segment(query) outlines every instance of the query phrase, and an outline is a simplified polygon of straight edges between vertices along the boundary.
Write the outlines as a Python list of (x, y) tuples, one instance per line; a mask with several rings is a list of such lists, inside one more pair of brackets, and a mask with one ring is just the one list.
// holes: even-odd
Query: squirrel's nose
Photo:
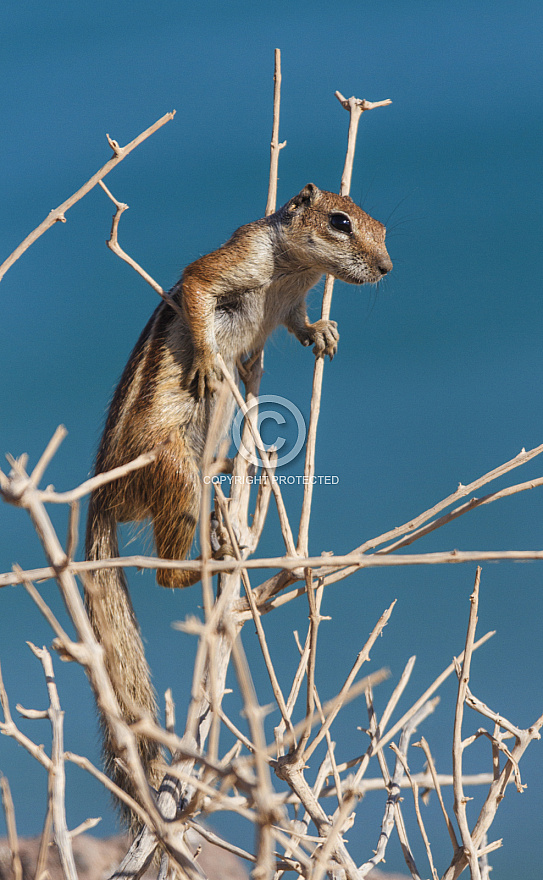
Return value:
[(392, 262), (387, 255), (380, 258), (378, 262), (377, 267), (378, 271), (383, 275), (385, 275), (392, 270), (393, 266)]

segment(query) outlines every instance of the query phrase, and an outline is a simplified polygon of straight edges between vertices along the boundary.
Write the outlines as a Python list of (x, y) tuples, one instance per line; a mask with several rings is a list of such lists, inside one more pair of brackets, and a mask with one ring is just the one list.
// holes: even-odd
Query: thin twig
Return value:
[(476, 630), (480, 579), (481, 571), (479, 566), (476, 575), (474, 589), (470, 599), (470, 613), (463, 661), (459, 681), (453, 735), (453, 773), (454, 809), (463, 843), (464, 853), (469, 862), (472, 880), (480, 880), (480, 872), (477, 849), (473, 842), (468, 823), (466, 811), (467, 798), (464, 796), (462, 780), (462, 755), (463, 751), (462, 736), (462, 726), (464, 706), (470, 674), (470, 668)]
[(348, 693), (357, 674), (361, 667), (369, 658), (370, 652), (384, 628), (388, 623), (394, 607), (395, 600), (391, 605), (381, 616), (365, 645), (359, 653), (336, 699), (336, 704), (334, 712), (330, 713), (325, 722), (314, 738), (309, 746), (304, 750), (304, 760), (308, 760), (313, 753), (318, 744), (319, 744), (343, 705), (343, 699)]
[[(395, 540), (408, 532), (413, 532), (434, 516), (457, 501), (475, 492), (483, 486), (524, 464), (543, 453), (543, 443), (527, 452), (524, 448), (512, 459), (502, 464), (466, 485), (460, 483), (457, 490), (402, 526), (397, 527), (366, 542), (355, 549), (361, 552), (366, 552), (390, 540)], [(530, 486), (524, 483), (516, 487), (509, 487), (512, 490), (523, 491)], [(499, 497), (506, 497), (500, 493), (497, 493)], [(511, 490), (507, 493), (514, 494)]]
[[(26, 578), (22, 582), (24, 587), (57, 636), (58, 642), (58, 646), (61, 647), (63, 654), (68, 657), (77, 656), (78, 647), (68, 635), (61, 625), (51, 609), (43, 599), (38, 591), (32, 582)], [(15, 571), (20, 572), (19, 566), (14, 566)]]
[(52, 489), (47, 489), (39, 493), (40, 500), (45, 503), (51, 503), (62, 504), (66, 503), (73, 504), (101, 486), (114, 481), (134, 471), (142, 468), (153, 462), (157, 456), (170, 442), (166, 441), (148, 452), (142, 454), (135, 459), (122, 465), (88, 479), (71, 491), (63, 492), (57, 492)]
[(51, 766), (48, 775), (48, 794), (53, 822), (54, 835), (64, 875), (67, 880), (77, 880), (77, 873), (71, 840), (67, 825), (65, 807), (65, 779), (63, 733), (63, 720), (64, 714), (61, 707), (55, 680), (51, 656), (45, 648), (40, 649), (31, 643), (28, 643), (33, 653), (41, 662), (45, 676), (49, 698), (49, 706), (47, 714), (52, 730)]
[[(421, 879), (408, 841), (400, 805), (400, 787), (399, 783), (403, 775), (402, 765), (397, 758), (394, 774), (390, 775), (384, 754), (380, 750), (378, 756), (380, 766), (388, 792), (388, 796), (379, 837), (374, 855), (361, 866), (359, 870), (361, 879), (368, 875), (371, 869), (384, 860), (385, 855), (394, 824), (396, 824), (405, 860), (413, 878)], [(435, 701), (429, 701), (418, 709), (416, 713), (410, 717), (401, 733), (399, 750), (406, 755), (409, 742), (417, 726), (434, 710)], [(378, 724), (373, 705), (372, 694), (368, 693), (367, 698), (370, 721), (369, 733), (372, 739), (371, 744), (373, 753), (377, 753), (377, 746), (380, 741), (379, 728), (383, 726)]]
[(117, 256), (133, 268), (184, 321), (184, 315), (182, 309), (173, 298), (167, 293), (163, 289), (147, 271), (124, 251), (120, 245), (118, 239), (118, 226), (123, 212), (128, 209), (128, 205), (117, 200), (103, 182), (99, 181), (101, 187), (106, 194), (116, 206), (116, 212), (113, 218), (110, 236), (106, 243), (109, 249)]
[(0, 733), (12, 738), (21, 745), (48, 771), (51, 769), (52, 764), (42, 745), (37, 745), (24, 734), (19, 729), (13, 720), (10, 709), (8, 696), (4, 684), (0, 664), (0, 702), (4, 716), (4, 721), (0, 723)]
[(342, 835), (345, 831), (345, 827), (349, 822), (352, 808), (356, 800), (356, 796), (350, 793), (344, 799), (335, 815), (329, 832), (324, 842), (323, 846), (317, 849), (317, 856), (314, 862), (314, 866), (312, 876), (312, 880), (320, 880), (324, 875), (325, 871), (332, 872), (335, 866), (333, 861), (330, 865), (330, 860), (336, 848), (338, 841), (342, 839)]
[[(319, 733), (321, 740), (339, 711), (337, 706), (343, 706), (356, 699), (370, 686), (376, 686), (389, 678), (390, 674), (388, 669), (384, 668), (370, 674), (356, 682), (345, 692), (343, 688), (335, 697), (325, 703), (320, 711), (314, 712), (311, 721), (312, 727), (321, 722)], [(298, 735), (306, 728), (308, 719), (304, 718), (294, 726), (293, 731), (286, 732), (284, 741), (285, 747), (290, 746)], [(271, 745), (267, 748), (269, 755), (273, 753), (275, 745)], [(338, 765), (339, 772), (352, 764)], [(324, 715), (324, 724), (322, 724), (322, 715)], [(355, 759), (356, 763), (361, 759)]]
[(270, 148), (270, 169), (268, 195), (266, 207), (266, 217), (275, 212), (277, 193), (278, 164), (280, 151), (286, 146), (286, 141), (279, 143), (280, 95), (281, 97), (281, 55), (280, 50), (276, 48), (275, 53), (274, 86), (273, 121), (272, 137)]
[(52, 805), (49, 798), (40, 843), (34, 880), (46, 880), (45, 872), (46, 872), (48, 857), (51, 840), (51, 835), (53, 826)]
[(272, 840), (271, 827), (282, 817), (272, 789), (270, 769), (266, 756), (266, 746), (263, 723), (265, 711), (259, 706), (246, 657), (241, 645), (241, 640), (237, 639), (232, 646), (232, 656), (244, 704), (244, 711), (247, 718), (255, 750), (254, 755), (257, 784), (253, 797), (257, 814), (257, 860), (253, 875), (258, 880), (266, 880), (272, 876), (274, 867), (272, 856)]
[[(241, 576), (247, 598), (251, 609), (259, 643), (275, 698), (282, 716), (289, 729), (293, 729), (283, 695), (272, 661), (260, 615), (254, 599), (247, 573), (248, 572), (241, 570)], [(217, 497), (236, 559), (241, 560), (241, 555), (237, 539), (230, 518), (225, 496), (218, 484), (215, 488)]]
[[(317, 603), (311, 570), (306, 568), (306, 593), (308, 598), (310, 622), (308, 636), (309, 641), (308, 650), (306, 701), (306, 717), (308, 724), (302, 735), (296, 748), (299, 757), (303, 760), (304, 752), (311, 733), (311, 719), (314, 712), (315, 700), (315, 675), (317, 651), (317, 638), (319, 626), (322, 619)], [(322, 589), (318, 591), (322, 598)]]
[[(371, 757), (387, 745), (399, 731), (405, 727), (411, 718), (432, 696), (441, 685), (455, 670), (455, 664), (453, 661), (434, 681), (419, 698), (392, 727), (386, 734), (382, 732), (378, 744), (371, 744), (365, 753), (338, 766), (339, 773), (360, 764), (355, 779), (355, 786), (358, 787)], [(474, 651), (480, 647), (494, 635), (495, 631), (490, 631), (478, 640), (473, 647)], [(463, 652), (459, 659), (463, 659)]]
[(238, 857), (254, 863), (256, 859), (254, 855), (241, 848), (230, 843), (211, 831), (203, 825), (194, 820), (190, 820), (188, 824), (203, 838), (212, 844), (232, 853)]
[(277, 482), (274, 478), (274, 468), (270, 461), (263, 442), (252, 420), (248, 415), (248, 409), (235, 381), (227, 367), (220, 352), (217, 356), (218, 363), (237, 403), (245, 417), (262, 461), (262, 466), (271, 482), (271, 490), (274, 495), (277, 506), (281, 528), (287, 553), (291, 557), (295, 557), (296, 553), (291, 529), (283, 499)]
[(105, 774), (93, 765), (91, 761), (86, 757), (75, 754), (67, 750), (64, 754), (65, 760), (69, 761), (87, 772), (95, 778), (109, 791), (118, 799), (123, 801), (131, 811), (137, 815), (142, 822), (149, 823), (151, 822), (149, 815), (144, 808), (142, 808), (138, 802), (118, 786)]
[(50, 462), (56, 453), (61, 444), (67, 435), (67, 430), (64, 425), (59, 425), (55, 431), (52, 437), (34, 469), (30, 475), (30, 480), (33, 486), (38, 487), (39, 483), (43, 476)]
[(394, 711), (409, 681), (417, 658), (413, 655), (408, 661), (392, 694), (388, 702), (382, 715), (378, 726), (380, 735), (383, 734)]
[(337, 90), (335, 96), (346, 110), (350, 112), (350, 129), (348, 139), (348, 147), (344, 170), (342, 177), (340, 192), (343, 195), (348, 195), (350, 191), (356, 141), (356, 135), (359, 121), (362, 113), (368, 110), (390, 105), (392, 103), (390, 99), (386, 99), (378, 102), (371, 102), (364, 99), (358, 99), (354, 97), (347, 99)]
[[(335, 757), (335, 745), (332, 740), (329, 729), (325, 733), (327, 747), (327, 753), (318, 772), (314, 788), (315, 796), (320, 797), (325, 778), (329, 775), (331, 769), (336, 787), (336, 793), (339, 805), (343, 799), (343, 794), (340, 777), (337, 768), (337, 763)], [(309, 630), (304, 648), (303, 649), (295, 632), (295, 636), (301, 657), (300, 663), (297, 670), (289, 699), (289, 704), (292, 698), (291, 711), (295, 703), (296, 697), (303, 672), (307, 665), (311, 638), (311, 630)], [(313, 684), (314, 699), (321, 718), (321, 724), (325, 724), (325, 718), (321, 701), (316, 686)], [(316, 596), (316, 609), (319, 616), (323, 593), (320, 589)], [(320, 619), (327, 620), (331, 618), (324, 617)]]
[(8, 270), (31, 245), (48, 229), (58, 221), (65, 222), (65, 214), (74, 204), (82, 198), (101, 180), (133, 150), (141, 143), (174, 117), (175, 111), (166, 114), (124, 147), (120, 147), (115, 141), (106, 136), (110, 145), (114, 152), (114, 156), (98, 171), (75, 193), (58, 207), (50, 212), (46, 219), (31, 233), (24, 239), (0, 267), (0, 281)]
[[(422, 736), (418, 743), (413, 743), (414, 747), (419, 747), (423, 749), (428, 765), (428, 766), (441, 808), (453, 848), (454, 854), (459, 848), (453, 824), (446, 810), (441, 791), (441, 785), (430, 750), (429, 746), (425, 738)], [(466, 778), (463, 776), (463, 784), (466, 784)], [(453, 781), (452, 777), (450, 785)]]
[(379, 554), (389, 553), (410, 545), (421, 538), (462, 516), (480, 507), (527, 490), (543, 486), (543, 477), (532, 480), (526, 481), (486, 495), (481, 498), (475, 497), (441, 517), (418, 529), (399, 540), (377, 551)]
[[(315, 467), (316, 436), (321, 402), (324, 365), (324, 356), (320, 356), (315, 359), (311, 404), (310, 418), (307, 435), (304, 475), (307, 479), (304, 485), (304, 493), (299, 528), (297, 550), (300, 555), (308, 555), (308, 539), (313, 490), (313, 478)], [(351, 182), (357, 131), (361, 114), (367, 109), (391, 103), (388, 101), (373, 103), (353, 98), (346, 101), (340, 93), (336, 91), (336, 97), (349, 112), (349, 128), (346, 155), (339, 193), (343, 196), (349, 195)], [(334, 277), (326, 276), (321, 313), (321, 319), (329, 320), (334, 282)]]
[(15, 880), (23, 880), (23, 870), (20, 855), (19, 841), (16, 826), (15, 812), (8, 779), (0, 773), (0, 785), (2, 792), (2, 798), (6, 820), (9, 848), (10, 846), (12, 866)]
[[(428, 770), (412, 775), (421, 790), (430, 791), (436, 789), (436, 782), (440, 789), (446, 786), (453, 786), (453, 774), (436, 774), (435, 781)], [(475, 786), (490, 785), (494, 778), (492, 773), (484, 772), (476, 774), (463, 774), (463, 786)], [(371, 791), (381, 791), (385, 786), (382, 778), (378, 777), (369, 778), (365, 777), (360, 782), (356, 790), (359, 795), (364, 795)], [(321, 797), (337, 797), (336, 784), (324, 787), (321, 792)], [(353, 789), (352, 778), (348, 777), (342, 784), (342, 791)], [(401, 787), (409, 787), (408, 779), (404, 778), (399, 783)], [(342, 765), (344, 770), (346, 765)], [(330, 775), (329, 771), (326, 775)]]
[[(456, 550), (440, 553), (412, 554), (401, 556), (367, 556), (357, 559), (352, 556), (338, 556), (326, 561), (326, 565), (341, 568), (354, 563), (353, 569), (397, 567), (422, 565), (467, 564), (486, 561), (543, 561), (543, 550), (495, 551), (461, 551)], [(108, 568), (171, 569), (199, 571), (202, 564), (200, 560), (172, 560), (135, 555), (92, 561), (69, 562), (64, 555), (63, 568), (74, 574)], [(282, 556), (238, 561), (233, 558), (222, 560), (209, 559), (208, 566), (211, 575), (223, 572), (235, 573), (242, 570), (277, 569), (292, 571), (308, 567), (316, 570), (314, 574), (319, 575), (323, 557), (298, 557)], [(0, 575), (0, 588), (19, 583), (26, 579), (40, 581), (55, 577), (58, 569), (48, 566), (39, 569), (25, 570), (19, 573), (7, 572)], [(257, 598), (259, 609), (263, 613), (305, 594), (305, 588), (298, 589), (262, 605), (257, 586), (253, 591)], [(323, 586), (333, 582), (334, 576), (322, 578)], [(241, 620), (251, 616), (248, 610), (240, 616)], [(337, 580), (349, 575), (342, 571)], [(241, 611), (239, 606), (234, 610)]]
[(78, 502), (72, 502), (70, 506), (67, 537), (66, 546), (66, 556), (69, 560), (73, 559), (78, 544), (79, 536), (79, 521), (80, 507)]
[(98, 825), (102, 821), (100, 817), (89, 817), (73, 829), (69, 831), (69, 836), (73, 839), (78, 836), (90, 830)]
[[(287, 702), (287, 714), (290, 719), (298, 698), (300, 688), (306, 672), (309, 655), (310, 634), (308, 633), (303, 649), (299, 645), (300, 655), (300, 660), (292, 682), (291, 688)], [(283, 747), (283, 737), (287, 725), (283, 717), (278, 725), (274, 728), (274, 732), (277, 746), (277, 753), (278, 757), (284, 754)], [(298, 636), (295, 632), (295, 640)]]
[(433, 880), (438, 880), (438, 875), (434, 865), (430, 843), (426, 831), (420, 809), (420, 805), (418, 791), (418, 785), (411, 775), (408, 765), (406, 757), (398, 748), (395, 743), (391, 743), (390, 747), (396, 755), (403, 767), (412, 789), (417, 820), (426, 850), (432, 874)]

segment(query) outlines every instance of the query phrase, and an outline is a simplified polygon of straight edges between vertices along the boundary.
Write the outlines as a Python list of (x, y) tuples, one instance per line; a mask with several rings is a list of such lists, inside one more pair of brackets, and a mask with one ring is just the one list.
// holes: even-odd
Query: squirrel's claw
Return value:
[(188, 373), (186, 387), (192, 391), (200, 399), (205, 397), (207, 393), (212, 393), (216, 390), (221, 378), (219, 367), (212, 364), (205, 363), (199, 359), (195, 359), (192, 368)]
[(328, 355), (331, 361), (338, 350), (339, 333), (337, 329), (337, 322), (330, 320), (322, 319), (308, 326), (308, 342), (303, 344), (309, 344), (313, 343), (313, 353), (318, 357)]

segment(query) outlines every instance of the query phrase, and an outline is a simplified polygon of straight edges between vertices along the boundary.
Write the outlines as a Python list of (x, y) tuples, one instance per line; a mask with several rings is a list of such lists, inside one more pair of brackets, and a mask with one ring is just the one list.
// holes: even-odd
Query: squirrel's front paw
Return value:
[(207, 393), (213, 393), (216, 389), (222, 378), (222, 374), (218, 365), (209, 359), (195, 357), (192, 367), (187, 378), (187, 387), (199, 398), (205, 397)]
[(322, 319), (314, 323), (307, 325), (307, 337), (303, 341), (304, 345), (314, 344), (313, 352), (317, 356), (328, 355), (332, 360), (337, 351), (339, 337), (339, 333), (337, 329), (337, 321)]

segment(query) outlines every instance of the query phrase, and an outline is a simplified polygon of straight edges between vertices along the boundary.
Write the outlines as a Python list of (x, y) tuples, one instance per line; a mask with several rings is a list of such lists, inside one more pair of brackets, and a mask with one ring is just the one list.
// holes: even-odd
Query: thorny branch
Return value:
[(65, 214), (74, 204), (82, 198), (131, 152), (145, 140), (165, 124), (174, 118), (175, 111), (166, 114), (151, 126), (122, 148), (114, 139), (106, 135), (109, 144), (114, 153), (113, 157), (98, 171), (75, 193), (55, 209), (51, 211), (42, 223), (22, 241), (12, 254), (0, 265), (0, 281), (8, 270), (33, 243), (46, 231), (57, 222), (66, 222)]
[[(304, 493), (299, 527), (297, 551), (301, 556), (308, 555), (308, 538), (315, 466), (316, 438), (321, 403), (324, 366), (324, 356), (318, 356), (315, 361), (311, 401), (310, 418), (307, 435), (304, 474), (307, 480), (304, 486)], [(358, 126), (362, 113), (366, 110), (390, 104), (389, 100), (373, 103), (351, 97), (348, 101), (337, 91), (336, 96), (344, 108), (349, 111), (349, 127), (347, 148), (340, 189), (340, 195), (349, 196), (351, 183)], [(326, 276), (321, 313), (321, 319), (328, 319), (330, 315), (334, 281), (333, 276)]]
[[(51, 724), (52, 732), (51, 763), (48, 776), (48, 792), (54, 835), (65, 877), (69, 880), (77, 880), (77, 873), (65, 811), (65, 783), (63, 729), (63, 720), (64, 714), (61, 708), (55, 680), (51, 656), (45, 648), (41, 649), (29, 643), (29, 647), (42, 664), (49, 696), (49, 707), (44, 714)], [(18, 706), (19, 713), (32, 717)]]
[(459, 683), (453, 737), (453, 745), (454, 809), (461, 835), (465, 855), (468, 859), (473, 880), (480, 880), (480, 873), (478, 855), (472, 840), (467, 817), (466, 808), (467, 799), (464, 794), (462, 778), (462, 755), (464, 748), (462, 741), (462, 726), (464, 707), (466, 701), (473, 647), (477, 622), (477, 616), (481, 570), (479, 566), (477, 572), (473, 594), (470, 599), (471, 605), (464, 657), (461, 670), (459, 668)]
[(0, 785), (2, 793), (2, 800), (6, 817), (6, 821), (8, 838), (11, 854), (11, 862), (15, 880), (23, 880), (23, 870), (20, 855), (19, 842), (17, 832), (14, 807), (8, 780), (5, 776), (0, 775)]

